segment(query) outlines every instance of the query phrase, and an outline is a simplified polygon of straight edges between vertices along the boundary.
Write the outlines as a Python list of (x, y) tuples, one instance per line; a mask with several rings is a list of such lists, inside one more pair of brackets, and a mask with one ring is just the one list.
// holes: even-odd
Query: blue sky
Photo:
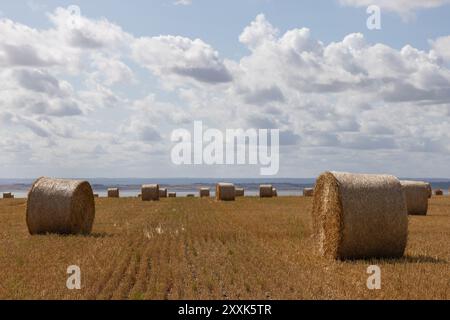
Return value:
[(311, 28), (313, 36), (325, 42), (340, 41), (347, 33), (362, 32), (370, 42), (382, 42), (395, 48), (400, 48), (407, 44), (424, 50), (429, 47), (428, 40), (447, 35), (450, 28), (450, 5), (445, 5), (435, 8), (415, 11), (415, 17), (405, 22), (396, 12), (387, 12), (382, 15), (383, 30), (388, 28), (388, 32), (367, 30), (366, 23), (367, 16), (365, 9), (342, 5), (336, 0), (303, 1), (289, 0), (233, 0), (229, 1), (211, 0), (194, 0), (191, 5), (174, 5), (174, 0), (135, 0), (128, 2), (117, 0), (74, 1), (27, 1), (2, 1), (1, 8), (2, 13), (11, 19), (36, 27), (48, 27), (50, 23), (43, 13), (59, 6), (64, 7), (75, 4), (81, 7), (83, 14), (93, 18), (105, 17), (112, 22), (117, 23), (136, 36), (154, 36), (162, 34), (175, 34), (191, 38), (200, 38), (212, 45), (227, 57), (233, 58), (242, 56), (246, 49), (238, 41), (238, 35), (258, 13), (264, 13), (269, 21), (282, 31), (302, 27)]
[[(156, 1), (3, 1), (0, 6), (0, 133), (4, 139), (0, 143), (0, 177), (6, 178), (43, 176), (78, 177), (199, 177), (257, 177), (260, 167), (244, 166), (175, 166), (170, 162), (171, 131), (180, 127), (191, 129), (194, 121), (202, 120), (206, 126), (223, 130), (230, 128), (276, 128), (282, 131), (279, 177), (313, 177), (326, 170), (386, 173), (412, 177), (448, 177), (450, 126), (450, 6), (448, 0), (419, 1), (355, 0), (292, 1), (250, 0), (245, 1), (193, 0), (184, 5), (174, 4), (176, 0)], [(367, 30), (367, 4), (377, 4), (381, 7), (382, 30)], [(78, 5), (81, 10), (81, 28), (73, 30), (67, 27), (69, 5)]]

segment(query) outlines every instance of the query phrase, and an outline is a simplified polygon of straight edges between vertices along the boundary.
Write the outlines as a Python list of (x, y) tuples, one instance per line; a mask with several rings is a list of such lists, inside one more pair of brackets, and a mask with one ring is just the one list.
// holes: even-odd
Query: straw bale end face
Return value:
[(95, 216), (95, 204), (93, 192), (89, 183), (85, 181), (68, 180), (45, 178), (40, 178), (33, 183), (28, 195), (26, 214), (26, 220), (29, 231), (31, 235), (40, 234), (52, 233), (61, 234), (90, 234)]
[(159, 188), (159, 198), (167, 198), (168, 194), (168, 192), (167, 188)]
[(141, 193), (142, 201), (159, 201), (160, 197), (159, 185), (157, 184), (150, 184), (148, 185), (143, 185), (141, 189)]
[(234, 184), (228, 183), (218, 183), (216, 186), (216, 200), (221, 201), (235, 201), (235, 197), (236, 197), (235, 193), (235, 188)]
[(208, 188), (200, 188), (199, 193), (199, 195), (201, 198), (206, 197), (210, 197), (210, 189)]
[(110, 188), (107, 190), (107, 194), (108, 198), (119, 198), (120, 196), (120, 192), (118, 188)]
[(235, 188), (235, 196), (238, 197), (243, 197), (245, 196), (245, 192), (244, 188)]
[(326, 172), (317, 179), (313, 204), (313, 230), (318, 246), (319, 253), (323, 256), (336, 259), (381, 258), (395, 258), (403, 256), (407, 240), (408, 219), (405, 199), (400, 182), (397, 178), (387, 175), (373, 175), (330, 172)]
[(418, 181), (401, 181), (401, 183), (405, 197), (408, 213), (408, 214), (413, 215), (427, 215), (428, 207), (428, 200), (430, 195), (429, 184), (424, 182)]
[(271, 198), (273, 195), (273, 186), (271, 185), (260, 185), (259, 192), (261, 198)]

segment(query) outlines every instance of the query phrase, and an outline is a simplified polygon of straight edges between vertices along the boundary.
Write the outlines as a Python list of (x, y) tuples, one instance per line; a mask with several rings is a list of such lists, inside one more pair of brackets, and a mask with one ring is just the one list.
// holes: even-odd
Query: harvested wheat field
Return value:
[[(96, 214), (92, 234), (88, 236), (29, 235), (25, 220), (26, 200), (0, 200), (0, 299), (450, 299), (450, 197), (431, 198), (428, 216), (409, 216), (409, 236), (405, 257), (399, 259), (375, 260), (333, 261), (314, 255), (311, 222), (312, 198), (298, 197), (282, 197), (270, 199), (240, 198), (233, 202), (219, 202), (213, 199), (182, 198), (164, 199), (158, 202), (143, 202), (136, 198), (96, 199)], [(367, 290), (367, 266), (373, 264), (380, 266), (382, 273), (381, 290)], [(71, 264), (81, 267), (81, 290), (66, 289), (67, 269)]]

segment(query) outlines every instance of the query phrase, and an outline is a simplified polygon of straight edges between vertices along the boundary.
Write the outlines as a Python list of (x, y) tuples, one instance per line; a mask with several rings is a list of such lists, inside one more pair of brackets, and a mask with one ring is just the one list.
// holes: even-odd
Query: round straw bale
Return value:
[(238, 197), (244, 197), (245, 193), (245, 192), (244, 188), (235, 188), (235, 196)]
[(193, 194), (187, 194), (186, 197), (191, 198), (195, 198), (195, 195)]
[(230, 183), (218, 183), (216, 186), (216, 200), (223, 201), (235, 201), (235, 188), (234, 184)]
[(262, 198), (269, 198), (273, 196), (273, 186), (271, 185), (260, 185), (259, 191), (261, 199)]
[(272, 192), (273, 197), (278, 197), (277, 190), (278, 189), (274, 188), (273, 187)]
[(95, 205), (93, 193), (91, 186), (88, 182), (84, 181), (68, 180), (45, 178), (40, 178), (33, 183), (28, 195), (26, 214), (26, 220), (29, 232), (33, 235), (36, 234), (55, 233), (60, 234), (90, 234), (95, 216)]
[(99, 194), (94, 194), (94, 198), (99, 198)]
[(159, 191), (159, 197), (162, 198), (167, 198), (167, 188), (160, 188)]
[(400, 181), (396, 177), (388, 175), (378, 175), (326, 172), (319, 177), (316, 184), (313, 205), (313, 228), (315, 237), (317, 241), (320, 254), (325, 257), (339, 259), (373, 258), (390, 258), (401, 257), (404, 253), (407, 241), (408, 225), (407, 209), (405, 199)]
[(443, 196), (443, 190), (439, 189), (438, 189), (436, 190), (435, 191), (435, 195), (438, 196)]
[(303, 196), (306, 197), (313, 197), (314, 195), (314, 188), (304, 188), (303, 191)]
[(408, 214), (413, 215), (427, 215), (428, 208), (429, 190), (429, 184), (425, 182), (415, 181), (400, 181), (404, 192), (408, 213)]
[(199, 194), (201, 198), (204, 197), (210, 197), (210, 188), (201, 188), (200, 187)]
[(151, 184), (147, 185), (142, 185), (141, 191), (142, 197), (142, 201), (159, 201), (160, 194), (159, 189), (159, 185), (157, 184)]
[(176, 198), (177, 194), (174, 192), (169, 192), (168, 195), (169, 198)]
[(108, 198), (118, 198), (120, 197), (120, 193), (119, 188), (110, 188), (107, 190), (107, 194)]
[(5, 193), (3, 193), (3, 198), (6, 199), (11, 199), (15, 197), (11, 194), (13, 193), (7, 192)]

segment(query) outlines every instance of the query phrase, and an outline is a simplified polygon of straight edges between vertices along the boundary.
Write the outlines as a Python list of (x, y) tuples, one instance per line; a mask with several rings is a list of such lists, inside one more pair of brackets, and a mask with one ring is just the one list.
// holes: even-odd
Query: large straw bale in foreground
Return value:
[(425, 182), (415, 181), (400, 181), (404, 192), (408, 214), (413, 215), (427, 215), (428, 207), (428, 201), (430, 192), (429, 189), (429, 184)]
[(159, 201), (160, 195), (159, 189), (159, 185), (157, 184), (150, 184), (148, 185), (142, 185), (141, 192), (142, 201)]
[(245, 189), (243, 188), (235, 188), (235, 196), (238, 197), (244, 197), (245, 195)]
[(26, 213), (26, 220), (29, 231), (31, 235), (38, 234), (53, 233), (64, 234), (90, 234), (95, 216), (95, 205), (93, 192), (89, 183), (85, 181), (68, 180), (45, 178), (40, 178), (34, 182), (29, 192)]
[(210, 189), (205, 187), (204, 188), (200, 188), (199, 193), (199, 195), (201, 198), (206, 197), (210, 197)]
[(230, 183), (218, 183), (216, 186), (216, 200), (223, 201), (235, 201), (235, 188), (234, 184)]
[(396, 177), (388, 175), (376, 175), (327, 172), (319, 177), (316, 183), (313, 207), (313, 229), (321, 255), (331, 258), (340, 259), (396, 257), (401, 257), (404, 253), (407, 241), (408, 219), (405, 199), (400, 181)]
[(119, 188), (108, 188), (107, 191), (107, 197), (110, 198), (118, 198), (120, 197), (120, 193)]
[(261, 198), (271, 198), (273, 195), (273, 186), (271, 185), (260, 185), (259, 192)]

